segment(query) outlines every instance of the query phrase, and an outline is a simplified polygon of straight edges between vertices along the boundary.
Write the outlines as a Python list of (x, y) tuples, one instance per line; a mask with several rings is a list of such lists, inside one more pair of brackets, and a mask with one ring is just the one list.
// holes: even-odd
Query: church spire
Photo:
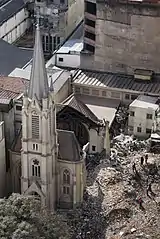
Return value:
[(46, 70), (45, 65), (43, 50), (42, 45), (40, 32), (39, 23), (38, 23), (36, 28), (35, 41), (33, 57), (32, 68), (31, 72), (29, 89), (28, 94), (28, 96), (31, 100), (35, 95), (37, 99), (40, 100), (47, 97), (49, 92), (48, 79)]

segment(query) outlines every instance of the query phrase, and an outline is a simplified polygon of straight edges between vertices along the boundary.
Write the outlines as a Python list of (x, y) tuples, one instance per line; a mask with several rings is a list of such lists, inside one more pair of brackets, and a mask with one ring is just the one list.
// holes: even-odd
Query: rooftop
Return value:
[(87, 117), (91, 119), (92, 121), (97, 122), (102, 120), (105, 119), (108, 121), (109, 121), (109, 125), (110, 127), (115, 117), (115, 115), (119, 106), (120, 102), (121, 101), (117, 100), (102, 98), (93, 96), (83, 95), (84, 96), (78, 94), (74, 94), (70, 96), (63, 102), (63, 104), (68, 105), (74, 108), (78, 111), (85, 115)]
[(146, 109), (151, 108), (155, 110), (158, 109), (159, 105), (154, 103), (151, 103), (155, 101), (151, 100), (150, 103), (148, 98), (145, 102), (145, 99), (140, 100), (142, 99), (136, 99), (129, 105), (132, 107), (141, 108), (145, 108)]
[[(54, 92), (57, 93), (65, 83), (68, 79), (71, 73), (69, 71), (55, 67), (51, 68), (53, 69), (47, 69), (48, 77), (48, 82), (50, 87), (51, 78), (50, 78), (52, 75), (53, 83)], [(14, 77), (18, 77), (26, 79), (29, 81), (30, 80), (31, 68), (26, 70), (26, 69), (15, 68), (15, 70), (11, 72), (12, 73), (8, 76)]]
[(83, 29), (84, 25), (82, 21), (77, 27), (76, 29), (71, 35), (68, 39), (59, 49), (56, 53), (57, 54), (71, 54), (77, 52), (75, 53), (80, 53), (83, 48)]
[(128, 75), (112, 73), (106, 72), (107, 73), (102, 72), (98, 72), (82, 70), (78, 70), (74, 72), (73, 82), (76, 84), (80, 84), (88, 86), (98, 87), (111, 88), (115, 88), (123, 90), (129, 90), (139, 92), (149, 93), (156, 94), (160, 94), (160, 75), (154, 75), (152, 80), (148, 82), (142, 81), (136, 81), (132, 75)]
[(4, 0), (4, 1), (2, 0), (0, 3), (0, 25), (1, 25), (10, 18), (18, 12), (23, 8), (24, 8), (25, 4), (23, 0), (10, 0), (6, 1)]
[(33, 52), (29, 50), (21, 49), (4, 41), (3, 39), (0, 39), (0, 75), (8, 76), (16, 67), (22, 68), (25, 65), (31, 60)]
[(24, 92), (25, 88), (25, 86), (28, 87), (29, 83), (29, 81), (28, 80), (16, 77), (0, 77), (0, 99), (13, 99), (17, 97), (20, 93)]

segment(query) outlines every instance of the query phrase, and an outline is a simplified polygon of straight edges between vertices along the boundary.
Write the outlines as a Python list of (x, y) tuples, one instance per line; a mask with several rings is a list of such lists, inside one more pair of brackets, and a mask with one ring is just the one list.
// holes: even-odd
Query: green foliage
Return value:
[(17, 194), (12, 194), (8, 199), (4, 199), (0, 201), (0, 238), (3, 239), (61, 239), (66, 239), (70, 238), (69, 234), (69, 230), (68, 226), (63, 217), (55, 213), (49, 213), (44, 209), (42, 210), (40, 206), (40, 202), (33, 197), (29, 196), (25, 196)]

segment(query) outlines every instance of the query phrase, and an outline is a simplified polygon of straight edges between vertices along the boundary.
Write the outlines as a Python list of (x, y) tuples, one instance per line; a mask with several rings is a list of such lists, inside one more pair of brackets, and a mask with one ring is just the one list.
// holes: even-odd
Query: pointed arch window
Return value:
[(70, 186), (70, 172), (68, 170), (64, 170), (63, 175), (63, 184), (69, 184)]
[(41, 171), (39, 162), (36, 158), (34, 161), (33, 159), (32, 166), (32, 176), (36, 177), (40, 177), (41, 175)]
[(63, 194), (69, 194), (70, 192), (70, 173), (66, 168), (63, 173)]
[(32, 138), (35, 139), (39, 139), (39, 116), (37, 115), (32, 115)]

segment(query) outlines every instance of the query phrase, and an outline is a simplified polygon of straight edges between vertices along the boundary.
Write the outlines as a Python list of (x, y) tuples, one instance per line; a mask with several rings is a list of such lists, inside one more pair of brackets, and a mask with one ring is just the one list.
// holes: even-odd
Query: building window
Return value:
[(85, 20), (85, 24), (91, 27), (95, 28), (95, 21), (93, 21), (89, 19), (86, 18)]
[(70, 192), (70, 172), (66, 169), (65, 171), (64, 169), (63, 176), (63, 194), (69, 194)]
[(146, 128), (146, 134), (151, 134), (151, 129)]
[(88, 88), (83, 88), (83, 93), (86, 94), (90, 94), (90, 92)]
[(32, 146), (33, 150), (36, 150), (37, 152), (38, 148), (38, 144), (33, 144)]
[(148, 119), (152, 119), (152, 114), (147, 114), (146, 117)]
[(67, 194), (67, 196), (70, 192), (70, 187), (68, 186), (63, 186), (63, 194)]
[(120, 93), (118, 92), (111, 92), (111, 97), (114, 98), (120, 98)]
[(106, 97), (106, 91), (102, 91), (102, 96)]
[(22, 106), (17, 105), (16, 108), (17, 111), (22, 111)]
[(39, 162), (36, 158), (34, 161), (33, 159), (32, 168), (32, 176), (40, 177), (40, 167)]
[(130, 116), (134, 117), (135, 116), (135, 112), (134, 111), (130, 111)]
[(32, 116), (32, 138), (35, 139), (39, 139), (39, 116), (33, 115)]
[(137, 127), (137, 132), (140, 133), (141, 133), (141, 127)]
[(59, 62), (63, 62), (63, 58), (61, 57), (59, 57)]
[(92, 90), (92, 95), (97, 96), (99, 95), (99, 91), (97, 90)]
[(134, 129), (134, 127), (132, 126), (128, 126), (129, 130), (129, 131), (133, 131)]
[(125, 98), (126, 100), (130, 100), (130, 95), (129, 94), (125, 94)]
[(137, 95), (131, 95), (131, 100), (135, 100), (137, 97)]
[(75, 87), (75, 93), (80, 93), (80, 89), (81, 91), (80, 87)]
[(70, 172), (68, 170), (64, 170), (63, 175), (63, 184), (69, 184), (70, 186)]
[(96, 152), (94, 151), (96, 151), (96, 146), (92, 145), (92, 151)]
[(84, 37), (88, 38), (94, 41), (95, 41), (95, 34), (91, 33), (92, 32), (85, 31), (84, 33)]

